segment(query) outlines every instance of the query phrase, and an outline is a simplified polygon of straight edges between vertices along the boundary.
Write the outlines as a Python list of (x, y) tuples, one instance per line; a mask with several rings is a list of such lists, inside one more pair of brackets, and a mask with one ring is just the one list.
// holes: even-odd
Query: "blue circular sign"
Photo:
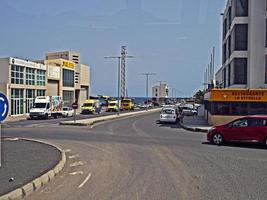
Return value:
[(9, 109), (8, 99), (7, 99), (6, 95), (0, 92), (0, 122), (4, 121), (8, 115)]

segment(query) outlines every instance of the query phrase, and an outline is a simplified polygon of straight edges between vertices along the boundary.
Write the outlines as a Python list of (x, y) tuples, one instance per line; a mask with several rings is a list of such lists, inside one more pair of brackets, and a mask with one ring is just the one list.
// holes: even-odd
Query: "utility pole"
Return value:
[(149, 96), (148, 98), (149, 94), (148, 96), (149, 84), (149, 76), (156, 75), (156, 73), (143, 73), (139, 75), (147, 76), (146, 77), (146, 109), (148, 112), (148, 102)]
[(118, 83), (117, 88), (118, 86), (117, 91), (117, 99), (118, 97), (117, 101), (118, 111), (117, 109), (117, 114), (120, 115), (120, 106), (121, 108), (120, 103), (121, 103), (120, 90), (120, 82), (121, 84), (120, 77), (120, 68), (121, 60), (121, 56), (106, 56), (103, 58), (113, 58), (118, 59)]
[(121, 81), (121, 97), (126, 97), (126, 58), (134, 58), (134, 56), (128, 55), (127, 56), (126, 46), (121, 46), (121, 67), (120, 71)]

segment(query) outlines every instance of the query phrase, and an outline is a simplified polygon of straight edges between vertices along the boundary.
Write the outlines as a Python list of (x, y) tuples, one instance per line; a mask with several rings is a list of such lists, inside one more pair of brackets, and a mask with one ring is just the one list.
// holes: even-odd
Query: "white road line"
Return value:
[(82, 188), (90, 178), (92, 174), (91, 172), (90, 172), (83, 182), (78, 186), (78, 188)]
[(82, 175), (83, 173), (83, 171), (78, 171), (74, 172), (68, 174), (70, 175)]
[(67, 158), (71, 159), (75, 158), (80, 156), (77, 154), (73, 155), (72, 155)]
[(71, 152), (71, 149), (67, 149), (63, 151), (66, 152), (64, 153)]
[(76, 162), (72, 163), (71, 162), (70, 167), (74, 167), (84, 165), (84, 162), (80, 161)]

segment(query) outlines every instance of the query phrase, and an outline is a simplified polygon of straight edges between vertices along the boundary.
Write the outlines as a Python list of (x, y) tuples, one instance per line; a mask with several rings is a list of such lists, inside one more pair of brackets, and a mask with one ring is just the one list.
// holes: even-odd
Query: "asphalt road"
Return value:
[[(56, 119), (52, 118), (46, 119), (48, 120), (42, 119), (25, 119), (18, 121), (12, 121), (6, 122), (2, 125), (5, 127), (18, 127), (16, 128), (24, 127), (28, 127), (32, 128), (35, 127), (37, 128), (44, 127), (52, 125), (57, 125), (62, 121), (73, 121), (74, 119), (74, 117), (60, 117)], [(76, 120), (92, 118), (111, 115), (116, 115), (116, 112), (102, 112), (99, 114), (80, 114), (76, 115)], [(133, 112), (137, 112), (141, 110), (139, 109), (136, 110), (125, 111), (121, 111), (121, 113)]]
[(223, 199), (267, 199), (266, 187), (267, 183), (267, 164), (266, 149), (256, 145), (241, 145), (233, 144), (219, 147), (206, 143), (206, 135), (202, 133), (192, 133), (181, 129), (176, 125), (160, 125), (155, 123), (158, 117), (158, 113), (135, 117), (100, 124), (92, 128), (84, 127), (58, 127), (48, 126), (44, 128), (4, 128), (4, 135), (28, 137), (49, 141), (59, 145), (67, 152), (67, 164), (61, 175), (46, 186), (29, 197), (30, 200), (39, 200), (52, 199), (58, 200), (89, 199), (106, 200), (115, 199), (130, 200), (140, 199), (145, 200), (200, 199), (206, 200)]

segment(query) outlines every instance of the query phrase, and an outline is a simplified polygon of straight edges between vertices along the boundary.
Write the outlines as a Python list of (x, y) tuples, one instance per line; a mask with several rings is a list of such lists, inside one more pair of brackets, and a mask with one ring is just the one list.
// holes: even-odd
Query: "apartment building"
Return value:
[(266, 57), (267, 53), (267, 39), (266, 28), (267, 6), (266, 0), (228, 0), (223, 16), (222, 62), (222, 66), (216, 74), (216, 80), (217, 86), (224, 88), (266, 88), (267, 84), (267, 61)]

